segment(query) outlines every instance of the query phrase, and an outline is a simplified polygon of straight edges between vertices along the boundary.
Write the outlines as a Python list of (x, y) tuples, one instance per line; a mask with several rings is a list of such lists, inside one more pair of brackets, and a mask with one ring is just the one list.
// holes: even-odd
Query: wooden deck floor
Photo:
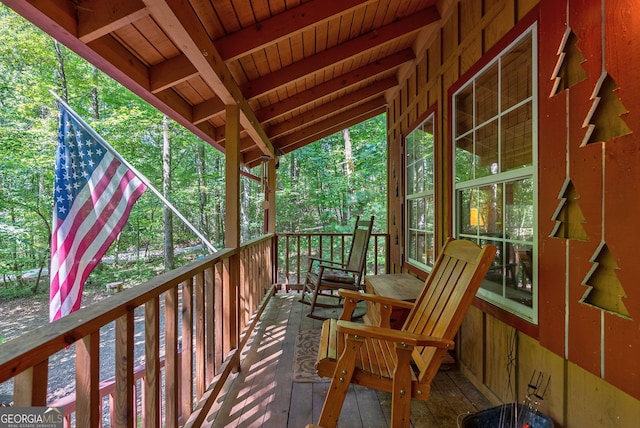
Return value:
[[(307, 424), (318, 420), (329, 383), (297, 383), (292, 381), (296, 332), (302, 329), (320, 328), (322, 322), (305, 317), (309, 307), (296, 302), (298, 294), (276, 294), (270, 301), (243, 354), (243, 369), (225, 384), (225, 389), (207, 417), (206, 427), (244, 427), (303, 428)], [(434, 381), (430, 398), (427, 402), (412, 400), (412, 426), (419, 427), (457, 428), (460, 415), (488, 408), (491, 404), (456, 368), (445, 371), (441, 370)], [(338, 427), (352, 428), (363, 427), (389, 427), (391, 395), (352, 385), (345, 401)]]

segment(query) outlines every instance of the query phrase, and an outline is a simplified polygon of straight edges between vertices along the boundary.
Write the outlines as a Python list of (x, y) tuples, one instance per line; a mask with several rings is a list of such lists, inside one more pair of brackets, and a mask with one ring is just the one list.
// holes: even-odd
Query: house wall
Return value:
[(388, 129), (390, 259), (392, 272), (411, 270), (403, 261), (404, 202), (402, 137), (429, 109), (436, 109), (436, 177), (437, 248), (452, 233), (451, 204), (451, 151), (449, 89), (493, 49), (505, 47), (504, 37), (527, 27), (534, 20), (538, 22), (538, 288), (538, 325), (528, 324), (477, 298), (460, 330), (457, 351), (461, 368), (493, 401), (523, 401), (534, 370), (552, 377), (540, 409), (562, 427), (605, 427), (640, 426), (640, 324), (640, 267), (634, 250), (637, 240), (635, 224), (640, 216), (640, 150), (636, 136), (640, 129), (640, 16), (632, 0), (465, 0), (442, 2), (442, 28), (416, 45), (417, 62), (403, 73), (403, 86), (389, 102)]

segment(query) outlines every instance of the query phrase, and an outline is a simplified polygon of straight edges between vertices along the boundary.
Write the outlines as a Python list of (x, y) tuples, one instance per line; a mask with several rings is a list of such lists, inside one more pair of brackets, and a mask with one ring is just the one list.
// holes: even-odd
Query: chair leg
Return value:
[(346, 341), (344, 350), (337, 363), (329, 389), (321, 413), (318, 425), (324, 428), (334, 428), (337, 424), (341, 411), (348, 388), (355, 369), (355, 359), (363, 342), (363, 338), (356, 338), (348, 334)]
[(392, 398), (391, 423), (391, 428), (405, 428), (410, 426), (410, 415), (412, 395), (411, 372), (411, 368), (410, 364), (413, 347), (408, 347), (404, 348), (401, 344), (396, 344), (397, 364), (393, 375)]

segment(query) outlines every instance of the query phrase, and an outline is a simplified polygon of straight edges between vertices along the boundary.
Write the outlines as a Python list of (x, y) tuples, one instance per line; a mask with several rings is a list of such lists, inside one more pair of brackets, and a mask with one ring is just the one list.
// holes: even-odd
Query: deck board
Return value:
[[(271, 299), (243, 353), (242, 369), (227, 382), (220, 398), (207, 417), (206, 427), (278, 428), (289, 427), (301, 427), (318, 420), (330, 383), (296, 383), (292, 381), (295, 340), (297, 331), (321, 327), (322, 322), (305, 317), (309, 307), (297, 302), (297, 294), (278, 293)], [(490, 403), (456, 368), (445, 371), (440, 371), (433, 382), (430, 400), (426, 402), (412, 400), (412, 427), (456, 428), (459, 415), (490, 407)], [(348, 392), (338, 426), (352, 428), (364, 427), (377, 428), (389, 428), (391, 395), (352, 384)]]

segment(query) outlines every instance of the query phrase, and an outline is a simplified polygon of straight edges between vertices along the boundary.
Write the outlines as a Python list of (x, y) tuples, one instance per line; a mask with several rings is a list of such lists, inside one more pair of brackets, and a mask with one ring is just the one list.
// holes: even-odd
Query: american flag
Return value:
[(132, 206), (147, 188), (140, 179), (112, 153), (92, 137), (90, 131), (81, 124), (62, 105), (61, 109), (55, 171), (50, 277), (50, 322), (54, 321), (80, 308), (82, 293), (85, 281), (126, 223)]

